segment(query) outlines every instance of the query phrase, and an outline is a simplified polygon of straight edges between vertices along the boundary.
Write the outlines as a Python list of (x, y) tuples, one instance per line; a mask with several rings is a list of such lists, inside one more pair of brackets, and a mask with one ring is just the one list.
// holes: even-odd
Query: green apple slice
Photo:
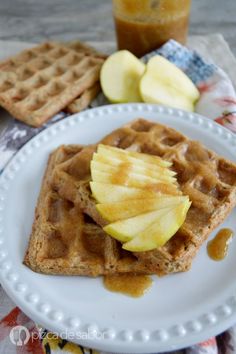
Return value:
[(109, 184), (97, 182), (90, 182), (90, 186), (92, 193), (93, 197), (100, 203), (113, 203), (120, 202), (125, 200), (142, 199), (155, 198), (158, 196), (158, 192), (155, 192), (147, 190), (136, 188), (122, 186), (113, 184)]
[(137, 216), (133, 217), (113, 223), (109, 224), (103, 228), (105, 232), (117, 240), (122, 242), (126, 242), (132, 239), (141, 232), (172, 208), (172, 207), (165, 208), (146, 213), (141, 214)]
[[(143, 78), (143, 79), (140, 85), (140, 90), (142, 93), (142, 97), (144, 102), (149, 103), (161, 104), (167, 106), (185, 110), (190, 112), (194, 112), (194, 106), (193, 102), (188, 99), (180, 93), (178, 92), (172, 87), (168, 85), (165, 85), (161, 82), (157, 81), (151, 76), (147, 76)], [(149, 88), (152, 87), (152, 90)]]
[(136, 166), (134, 164), (125, 162), (120, 164), (121, 165), (114, 166), (94, 161), (92, 161), (90, 167), (91, 165), (91, 171), (98, 171), (105, 172), (111, 174), (117, 174), (119, 175), (125, 172), (127, 174), (134, 177), (137, 175), (145, 177), (150, 178), (150, 180), (162, 182), (175, 183), (177, 180), (173, 177), (169, 176), (159, 173), (154, 172), (151, 170)]
[(101, 86), (104, 94), (109, 100), (114, 103), (131, 102), (141, 102), (141, 99), (139, 91), (139, 82), (141, 77), (145, 70), (145, 64), (143, 63), (131, 53), (126, 50), (122, 50), (113, 54), (107, 58), (102, 67), (100, 77)]
[(135, 167), (135, 168), (140, 171), (147, 170), (153, 173), (154, 174), (160, 174), (164, 176), (175, 176), (176, 174), (177, 173), (173, 171), (168, 168), (157, 165), (152, 164), (145, 162), (142, 160), (128, 156), (121, 156), (118, 158), (111, 157), (109, 156), (96, 153), (94, 153), (93, 156), (93, 161), (100, 162), (100, 163), (107, 164), (111, 166), (119, 166), (120, 164), (129, 163), (136, 166)]
[(186, 74), (169, 61), (161, 56), (157, 55), (150, 59), (147, 65), (146, 70), (140, 81), (140, 92), (144, 102), (153, 103), (157, 103), (182, 109), (189, 111), (193, 111), (195, 102), (199, 99), (200, 95), (198, 90), (196, 87)]
[(153, 223), (131, 240), (123, 244), (123, 249), (133, 252), (142, 252), (152, 250), (162, 246), (175, 234), (185, 221), (186, 216), (191, 204), (187, 199), (184, 203), (178, 204), (176, 206), (159, 217)]
[(152, 164), (159, 166), (166, 167), (171, 167), (172, 163), (163, 159), (158, 156), (151, 155), (122, 149), (114, 147), (107, 145), (99, 144), (98, 147), (97, 152), (102, 155), (104, 156), (118, 158), (126, 157), (124, 156), (131, 158), (135, 158), (134, 162), (138, 160), (140, 161), (141, 160), (147, 163)]
[(126, 174), (125, 170), (119, 174), (115, 173), (115, 174), (94, 170), (92, 168), (91, 173), (92, 179), (94, 182), (98, 182), (125, 186), (139, 188), (144, 188), (150, 191), (157, 191), (155, 192), (163, 191), (164, 194), (172, 194), (174, 195), (179, 194), (179, 190), (175, 184), (157, 180), (146, 176), (139, 175), (134, 173)]
[(114, 203), (105, 203), (97, 204), (96, 207), (101, 216), (108, 222), (112, 222), (125, 219), (130, 218), (137, 215), (151, 211), (164, 208), (178, 204), (187, 200), (188, 202), (188, 197), (184, 196), (158, 196), (155, 198), (150, 198), (134, 200), (128, 200), (120, 202)]

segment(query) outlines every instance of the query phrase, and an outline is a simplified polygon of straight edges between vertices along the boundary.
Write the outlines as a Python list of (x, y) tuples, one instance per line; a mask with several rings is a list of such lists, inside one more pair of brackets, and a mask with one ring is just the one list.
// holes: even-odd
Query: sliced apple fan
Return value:
[(93, 196), (98, 203), (96, 207), (101, 216), (110, 223), (103, 228), (109, 235), (123, 243), (123, 248), (130, 251), (137, 252), (152, 250), (165, 244), (176, 232), (180, 228), (184, 221), (188, 210), (191, 204), (187, 196), (183, 196), (178, 187), (175, 176), (175, 172), (169, 169), (171, 163), (158, 157), (125, 150), (100, 144), (91, 162), (91, 171), (92, 181), (90, 185)]

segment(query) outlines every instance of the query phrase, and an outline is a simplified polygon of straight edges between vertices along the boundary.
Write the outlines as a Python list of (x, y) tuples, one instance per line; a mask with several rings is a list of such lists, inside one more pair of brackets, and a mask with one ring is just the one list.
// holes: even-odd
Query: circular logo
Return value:
[(21, 346), (26, 345), (30, 338), (30, 334), (28, 329), (24, 326), (19, 325), (12, 328), (9, 335), (10, 339), (10, 340), (14, 345), (19, 346)]

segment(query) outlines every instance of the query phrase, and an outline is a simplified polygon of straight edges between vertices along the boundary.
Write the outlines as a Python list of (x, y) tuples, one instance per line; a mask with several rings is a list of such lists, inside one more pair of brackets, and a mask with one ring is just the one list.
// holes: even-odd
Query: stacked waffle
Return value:
[(0, 62), (0, 105), (8, 111), (14, 117), (34, 127), (39, 127), (59, 111), (64, 110), (74, 113), (86, 108), (89, 104), (96, 96), (100, 90), (99, 77), (101, 68), (106, 56), (98, 52), (86, 45), (76, 41), (77, 42), (61, 43), (49, 42), (41, 44), (35, 47), (24, 51), (19, 54), (4, 61)]
[[(82, 275), (93, 276), (104, 274), (123, 273), (132, 271), (136, 273), (150, 273), (148, 269), (144, 263), (129, 252), (122, 250), (121, 245), (105, 233), (102, 229), (100, 225), (96, 224), (85, 210), (86, 200), (76, 200), (77, 190), (69, 199), (58, 193), (54, 187), (54, 173), (65, 164), (69, 164), (77, 155), (84, 156), (80, 161), (78, 173), (78, 181), (83, 185), (87, 176), (87, 169), (89, 162), (89, 155), (83, 152), (84, 148), (81, 146), (69, 146), (60, 146), (54, 153), (50, 156), (44, 178), (35, 214), (35, 219), (29, 244), (24, 263), (29, 266), (32, 270), (48, 274)], [(82, 166), (83, 171), (79, 172)], [(69, 189), (66, 194), (70, 194)]]
[(188, 270), (197, 251), (213, 229), (221, 223), (236, 204), (236, 165), (208, 150), (198, 142), (189, 139), (175, 130), (169, 127), (139, 119), (113, 132), (100, 142), (105, 144), (161, 157), (166, 160), (172, 162), (172, 168), (177, 174), (177, 178), (180, 188), (184, 194), (189, 196), (192, 203), (185, 222), (176, 234), (163, 246), (151, 251), (133, 253), (123, 250), (120, 243), (109, 236), (102, 229), (106, 222), (97, 211), (89, 186), (90, 176), (90, 162), (97, 145), (83, 146), (61, 146), (51, 154), (41, 190), (36, 211), (34, 225), (24, 263), (36, 271), (49, 274), (70, 274), (94, 276), (106, 274), (129, 272), (147, 274), (155, 273), (160, 274), (165, 274)]

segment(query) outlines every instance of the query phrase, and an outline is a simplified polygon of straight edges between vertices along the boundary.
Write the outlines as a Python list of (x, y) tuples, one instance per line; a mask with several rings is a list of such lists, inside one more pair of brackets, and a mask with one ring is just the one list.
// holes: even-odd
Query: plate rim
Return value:
[[(27, 142), (14, 156), (7, 165), (0, 177), (0, 280), (3, 287), (9, 296), (28, 316), (47, 328), (59, 333), (68, 328), (68, 323), (70, 323), (72, 331), (78, 329), (78, 322), (63, 318), (60, 310), (47, 310), (45, 303), (38, 294), (30, 293), (27, 289), (27, 284), (18, 279), (17, 273), (15, 269), (12, 270), (11, 262), (7, 259), (7, 250), (4, 249), (4, 220), (1, 216), (4, 210), (4, 202), (9, 185), (14, 181), (14, 177), (27, 159), (31, 157), (34, 150), (36, 150), (49, 139), (53, 139), (56, 134), (73, 126), (94, 118), (96, 114), (108, 116), (115, 113), (131, 113), (138, 114), (150, 112), (160, 114), (175, 115), (177, 119), (190, 120), (192, 123), (205, 129), (212, 130), (228, 143), (230, 151), (230, 145), (236, 148), (236, 136), (226, 128), (207, 118), (198, 114), (154, 104), (129, 103), (125, 104), (107, 105), (90, 109), (65, 118), (58, 122), (46, 128)], [(150, 353), (159, 351), (179, 349), (197, 343), (221, 332), (232, 325), (235, 321), (236, 317), (236, 295), (232, 295), (225, 302), (209, 312), (204, 314), (204, 318), (192, 321), (189, 323), (176, 325), (173, 344), (173, 335), (166, 330), (156, 330), (152, 332), (148, 331), (143, 327), (133, 333), (131, 330), (125, 330), (118, 332), (113, 328), (107, 328), (107, 338), (103, 340), (97, 339), (73, 339), (76, 343), (100, 350), (123, 352)], [(99, 332), (99, 329), (93, 323), (89, 323), (83, 326), (83, 330), (87, 332), (92, 328)]]

